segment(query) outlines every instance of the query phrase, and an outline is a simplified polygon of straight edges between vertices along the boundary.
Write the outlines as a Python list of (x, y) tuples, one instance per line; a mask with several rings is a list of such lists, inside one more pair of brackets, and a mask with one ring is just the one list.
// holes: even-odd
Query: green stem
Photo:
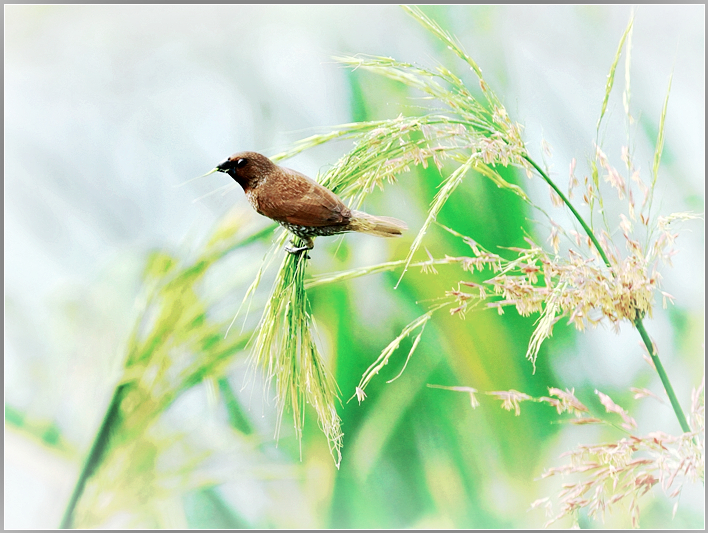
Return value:
[(87, 481), (93, 474), (100, 463), (104, 453), (108, 447), (111, 432), (114, 427), (114, 423), (119, 417), (119, 409), (123, 396), (123, 391), (127, 385), (123, 384), (116, 387), (108, 409), (94, 440), (89, 453), (81, 471), (60, 524), (59, 528), (64, 529), (73, 528), (73, 517), (76, 506), (84, 490)]
[(682, 409), (680, 405), (664, 368), (655, 349), (654, 344), (650, 338), (643, 324), (642, 318), (638, 317), (633, 323), (639, 332), (655, 366), (677, 418), (682, 429), (686, 433), (691, 431)]
[[(661, 362), (653, 344), (645, 328), (641, 317), (637, 317), (634, 324), (640, 335), (649, 353), (679, 422), (681, 427), (684, 432), (689, 432), (691, 431), (666, 372)], [(590, 228), (569, 200), (544, 171), (528, 156), (524, 156), (525, 160), (532, 165), (539, 174), (560, 197), (573, 214), (593, 243), (600, 256), (612, 273), (612, 267), (603, 249), (594, 234)]]
[(540, 175), (559, 196), (571, 211), (586, 233), (593, 243), (600, 256), (608, 268), (612, 268), (611, 264), (599, 242), (590, 228), (569, 200), (564, 194), (543, 170), (528, 156), (524, 156), (524, 159), (531, 164)]

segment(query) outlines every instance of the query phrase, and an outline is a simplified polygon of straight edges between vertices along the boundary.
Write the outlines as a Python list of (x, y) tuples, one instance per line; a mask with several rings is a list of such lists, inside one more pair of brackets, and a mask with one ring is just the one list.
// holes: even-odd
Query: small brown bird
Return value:
[(360, 211), (350, 209), (333, 193), (307, 176), (293, 170), (276, 165), (266, 157), (256, 152), (242, 152), (233, 155), (218, 165), (215, 170), (229, 174), (235, 181), (241, 185), (251, 206), (259, 213), (279, 223), (293, 234), (305, 241), (305, 246), (297, 247), (289, 246), (285, 249), (291, 253), (297, 253), (314, 248), (313, 237), (333, 235), (353, 231), (384, 237), (399, 237), (407, 227), (404, 222), (390, 217), (376, 217)]

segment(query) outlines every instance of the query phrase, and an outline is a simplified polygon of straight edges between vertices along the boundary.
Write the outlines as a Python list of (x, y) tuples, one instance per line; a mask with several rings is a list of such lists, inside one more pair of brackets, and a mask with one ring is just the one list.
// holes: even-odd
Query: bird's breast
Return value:
[(258, 196), (252, 188), (245, 191), (246, 197), (249, 203), (255, 211), (262, 215), (265, 215), (260, 208)]

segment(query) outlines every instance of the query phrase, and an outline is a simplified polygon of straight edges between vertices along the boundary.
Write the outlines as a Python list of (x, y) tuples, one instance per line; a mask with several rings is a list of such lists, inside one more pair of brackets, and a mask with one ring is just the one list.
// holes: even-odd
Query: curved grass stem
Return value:
[(532, 165), (542, 178), (558, 195), (570, 210), (576, 219), (581, 225), (586, 233), (593, 243), (600, 256), (607, 267), (611, 269), (612, 266), (603, 249), (590, 227), (588, 225), (566, 196), (542, 169), (528, 156), (524, 156), (525, 160)]

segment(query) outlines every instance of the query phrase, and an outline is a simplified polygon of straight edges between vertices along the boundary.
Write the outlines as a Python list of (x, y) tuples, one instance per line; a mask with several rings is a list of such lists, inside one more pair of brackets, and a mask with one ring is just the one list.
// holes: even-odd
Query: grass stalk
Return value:
[(79, 501), (82, 495), (88, 480), (93, 474), (100, 463), (109, 445), (111, 434), (119, 418), (119, 412), (120, 404), (123, 398), (123, 394), (127, 384), (124, 383), (117, 386), (114, 392), (108, 408), (101, 424), (97, 432), (86, 459), (83, 465), (76, 483), (60, 523), (59, 529), (66, 529), (73, 528), (74, 516), (74, 512)]
[(691, 430), (665, 370), (653, 343), (646, 330), (641, 317), (639, 317), (635, 320), (634, 325), (640, 334), (663, 385), (666, 393), (668, 397), (682, 429), (686, 433), (690, 432)]
[(595, 247), (606, 266), (612, 270), (612, 266), (604, 250), (597, 239), (592, 230), (572, 204), (563, 192), (540, 167), (537, 163), (527, 156), (523, 158), (532, 165), (532, 166), (562, 200), (564, 203), (570, 210), (574, 216), (593, 243)]

